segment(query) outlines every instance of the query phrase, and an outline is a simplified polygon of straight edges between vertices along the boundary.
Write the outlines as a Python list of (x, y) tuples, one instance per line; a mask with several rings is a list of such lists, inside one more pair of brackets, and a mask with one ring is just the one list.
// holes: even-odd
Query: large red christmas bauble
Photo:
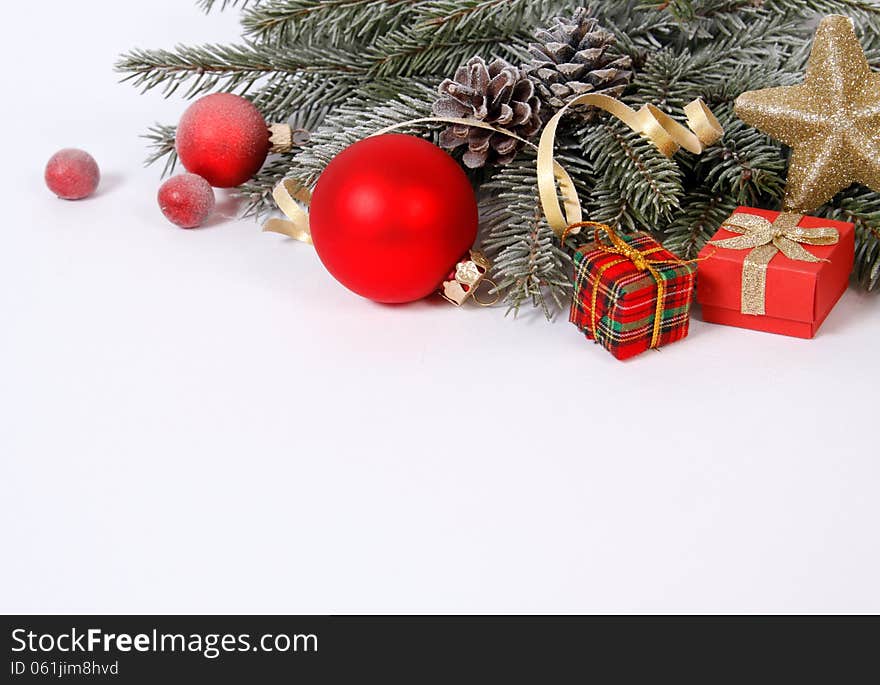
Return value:
[(270, 134), (267, 124), (258, 109), (246, 99), (236, 95), (225, 93), (217, 93), (200, 98), (185, 111), (179, 123), (176, 134), (176, 149), (183, 166), (190, 172), (203, 177), (214, 187), (235, 187), (249, 180), (262, 167), (270, 148)]
[(316, 251), (328, 271), (345, 286), (359, 295), (382, 303), (402, 303), (420, 299), (435, 291), (457, 262), (475, 242), (478, 224), (478, 210), (472, 187), (458, 164), (445, 152), (425, 140), (408, 135), (386, 134), (365, 139), (349, 147), (333, 159), (319, 178), (310, 206), (310, 228)]

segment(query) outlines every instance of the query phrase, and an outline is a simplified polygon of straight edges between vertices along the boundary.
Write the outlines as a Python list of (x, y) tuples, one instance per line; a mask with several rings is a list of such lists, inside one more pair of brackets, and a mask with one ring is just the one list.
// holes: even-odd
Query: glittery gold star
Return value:
[(784, 205), (785, 209), (806, 212), (813, 210), (853, 183), (859, 183), (880, 192), (880, 74), (872, 72), (854, 31), (853, 21), (844, 16), (830, 15), (821, 22), (816, 33), (808, 64), (804, 84), (796, 86), (772, 88), (744, 93), (736, 100), (735, 112), (742, 120), (792, 148)]

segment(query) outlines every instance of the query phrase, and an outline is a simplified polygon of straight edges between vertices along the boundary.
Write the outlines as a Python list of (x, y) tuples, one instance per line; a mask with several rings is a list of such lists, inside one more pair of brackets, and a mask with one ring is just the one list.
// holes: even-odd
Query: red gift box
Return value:
[[(803, 244), (805, 250), (821, 261), (811, 262), (792, 259), (779, 251), (767, 264), (764, 303), (765, 314), (760, 315), (743, 313), (743, 268), (750, 251), (707, 244), (699, 254), (697, 300), (702, 306), (702, 317), (704, 321), (811, 339), (847, 287), (854, 260), (854, 224), (807, 216), (803, 216), (797, 225), (799, 229), (836, 228), (839, 237), (836, 243), (829, 245)], [(780, 212), (739, 206), (734, 213), (755, 215), (773, 223), (780, 217)], [(713, 241), (734, 238), (741, 234), (722, 227), (713, 237)]]

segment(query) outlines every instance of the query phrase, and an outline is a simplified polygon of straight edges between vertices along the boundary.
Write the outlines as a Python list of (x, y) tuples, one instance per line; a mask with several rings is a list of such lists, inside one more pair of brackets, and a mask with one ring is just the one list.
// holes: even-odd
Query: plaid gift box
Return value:
[(569, 319), (591, 339), (605, 347), (618, 359), (627, 359), (653, 347), (659, 347), (684, 338), (688, 334), (690, 309), (696, 278), (696, 263), (682, 261), (644, 232), (620, 237), (609, 228), (602, 226), (612, 243), (602, 240), (597, 229), (595, 241), (582, 247), (574, 255), (575, 290)]

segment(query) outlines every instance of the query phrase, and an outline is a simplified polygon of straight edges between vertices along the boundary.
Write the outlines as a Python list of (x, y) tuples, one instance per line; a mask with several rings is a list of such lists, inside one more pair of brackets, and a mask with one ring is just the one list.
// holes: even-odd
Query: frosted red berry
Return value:
[(235, 187), (249, 180), (262, 167), (270, 148), (270, 133), (264, 118), (257, 108), (245, 98), (227, 93), (217, 93), (200, 98), (185, 111), (178, 125), (176, 136), (176, 149), (183, 166), (190, 172), (200, 175), (214, 187)]
[(62, 199), (75, 200), (82, 199), (89, 196), (97, 189), (100, 178), (99, 168), (93, 157), (83, 150), (68, 148), (55, 153), (49, 160), (46, 166), (44, 175), (45, 181), (49, 189)]
[(161, 211), (168, 220), (183, 228), (194, 228), (202, 225), (214, 209), (215, 201), (213, 189), (205, 179), (195, 174), (182, 174), (169, 179), (162, 184), (158, 192), (158, 201)]

